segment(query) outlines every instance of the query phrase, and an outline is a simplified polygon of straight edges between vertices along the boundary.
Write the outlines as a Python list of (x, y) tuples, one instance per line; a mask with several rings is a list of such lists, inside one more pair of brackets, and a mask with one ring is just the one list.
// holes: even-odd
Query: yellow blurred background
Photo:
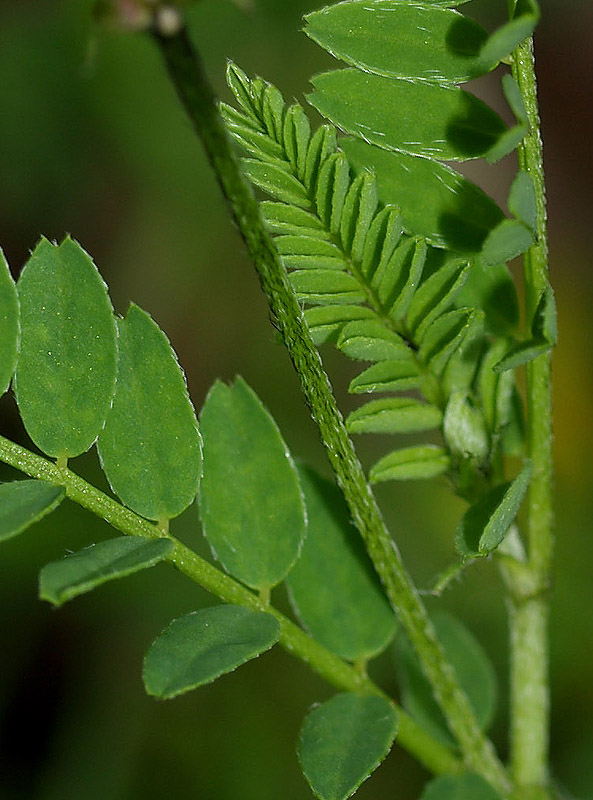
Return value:
[[(201, 150), (166, 79), (155, 47), (145, 36), (104, 34), (92, 28), (89, 0), (0, 0), (0, 243), (16, 276), (41, 233), (55, 240), (70, 232), (91, 254), (108, 283), (116, 309), (123, 315), (131, 299), (150, 312), (169, 336), (183, 366), (198, 410), (212, 380), (242, 374), (273, 412), (293, 453), (325, 470), (324, 458), (284, 350), (276, 341), (256, 279)], [(143, 655), (153, 638), (173, 617), (216, 601), (165, 565), (110, 585), (55, 611), (37, 600), (37, 574), (43, 563), (112, 534), (106, 525), (67, 502), (55, 514), (0, 549), (0, 800), (177, 800), (306, 800), (310, 795), (293, 752), (301, 720), (311, 704), (331, 696), (331, 689), (278, 648), (214, 684), (168, 703), (158, 703), (143, 694), (140, 676)], [(543, 20), (537, 32), (537, 55), (549, 197), (551, 268), (558, 299), (560, 342), (555, 358), (557, 558), (552, 629), (553, 761), (555, 774), (579, 800), (593, 799), (593, 443), (591, 414), (593, 338), (591, 254), (593, 162), (592, 4), (586, 0), (542, 1)], [(288, 99), (303, 99), (310, 75), (329, 66), (330, 58), (299, 32), (302, 15), (320, 5), (310, 0), (256, 0), (250, 14), (223, 0), (203, 0), (190, 10), (190, 27), (218, 92), (227, 99), (223, 73), (227, 57), (275, 83)], [(453, 534), (463, 506), (438, 486), (381, 486), (377, 494), (412, 572), (423, 587), (453, 558)], [(481, 563), (444, 597), (443, 604), (460, 615), (481, 640), (500, 674), (501, 704), (493, 734), (505, 751), (506, 613), (494, 567)], [(397, 746), (357, 798), (419, 798), (424, 773)], [(511, 159), (471, 174), (502, 202), (514, 164)], [(27, 444), (11, 396), (0, 401), (0, 433)], [(345, 408), (351, 403), (344, 392), (352, 367), (329, 350), (323, 354)], [(173, 532), (206, 553), (193, 507), (174, 523)], [(387, 688), (395, 691), (393, 657), (388, 651), (370, 670)], [(93, 452), (73, 466), (99, 486), (105, 486)], [(463, 9), (477, 16), (494, 7), (493, 19), (505, 10), (504, 0), (477, 0)], [(374, 442), (360, 441), (363, 458), (379, 453)], [(0, 468), (0, 479), (19, 477), (7, 468)], [(287, 600), (279, 589), (273, 599), (283, 608)]]

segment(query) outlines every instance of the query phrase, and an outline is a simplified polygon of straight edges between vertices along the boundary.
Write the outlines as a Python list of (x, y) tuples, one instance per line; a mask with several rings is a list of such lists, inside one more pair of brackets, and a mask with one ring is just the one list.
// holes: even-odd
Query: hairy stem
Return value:
[(229, 142), (213, 93), (198, 56), (186, 32), (182, 31), (170, 37), (155, 35), (172, 81), (191, 121), (201, 139), (256, 269), (271, 311), (301, 382), (302, 389), (329, 459), (352, 515), (391, 603), (417, 652), (436, 697), (461, 748), (466, 765), (483, 776), (504, 793), (509, 789), (508, 777), (492, 746), (480, 729), (468, 700), (447, 660), (416, 589), (403, 565), (397, 549), (388, 532), (345, 427), (328, 379), (275, 246), (263, 223), (258, 204)]
[[(124, 534), (149, 538), (166, 538), (174, 543), (174, 548), (166, 558), (181, 572), (202, 587), (225, 602), (245, 606), (254, 610), (262, 610), (262, 601), (258, 596), (199, 556), (158, 525), (143, 519), (84, 480), (65, 466), (55, 464), (0, 436), (0, 460), (18, 469), (31, 477), (64, 487), (67, 497), (96, 515)], [(385, 695), (364, 673), (344, 661), (316, 641), (275, 608), (266, 603), (265, 611), (277, 618), (281, 628), (280, 644), (290, 653), (305, 662), (318, 674), (339, 690)], [(456, 756), (417, 725), (403, 710), (398, 708), (399, 721), (398, 742), (435, 774), (460, 772), (464, 767)]]
[[(516, 784), (525, 789), (525, 796), (534, 789), (548, 786), (549, 714), (548, 640), (549, 593), (550, 575), (553, 548), (551, 359), (547, 353), (527, 365), (528, 448), (533, 467), (533, 474), (527, 501), (528, 568), (532, 577), (533, 591), (526, 595), (519, 595), (512, 599), (511, 626), (511, 706), (512, 772)], [(521, 90), (528, 114), (530, 129), (519, 149), (519, 165), (533, 178), (537, 200), (537, 241), (523, 257), (527, 320), (529, 327), (540, 296), (548, 284), (548, 259), (546, 225), (546, 208), (543, 163), (533, 50), (533, 43), (531, 39), (517, 48), (513, 60), (513, 74)]]

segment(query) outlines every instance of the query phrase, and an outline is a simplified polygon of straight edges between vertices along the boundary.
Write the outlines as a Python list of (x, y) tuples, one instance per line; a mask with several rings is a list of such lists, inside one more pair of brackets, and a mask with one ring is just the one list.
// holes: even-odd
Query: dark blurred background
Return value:
[[(325, 470), (324, 458), (284, 350), (277, 344), (256, 279), (197, 142), (166, 79), (156, 49), (142, 35), (107, 35), (92, 28), (89, 0), (0, 0), (0, 242), (16, 276), (41, 233), (55, 240), (70, 232), (93, 256), (110, 287), (116, 309), (122, 314), (132, 299), (155, 316), (176, 347), (198, 409), (212, 380), (242, 374), (273, 412), (293, 453)], [(109, 586), (55, 611), (37, 600), (37, 574), (43, 563), (112, 534), (106, 525), (67, 502), (54, 515), (3, 546), (0, 555), (0, 800), (155, 800), (188, 797), (210, 800), (305, 800), (311, 796), (297, 765), (293, 747), (307, 707), (330, 696), (331, 689), (278, 648), (212, 685), (165, 704), (144, 696), (140, 676), (143, 652), (171, 618), (215, 601), (165, 565)], [(590, 250), (593, 118), (592, 5), (589, 0), (543, 1), (543, 20), (537, 32), (537, 56), (549, 197), (551, 266), (559, 307), (560, 342), (555, 359), (557, 540), (552, 651), (553, 705), (553, 762), (556, 776), (581, 800), (593, 799), (593, 588), (593, 500), (591, 415), (593, 336)], [(328, 66), (329, 58), (299, 32), (302, 14), (320, 5), (310, 0), (256, 0), (249, 15), (224, 0), (202, 0), (190, 12), (191, 29), (219, 93), (228, 98), (223, 73), (227, 57), (275, 82), (288, 98), (302, 99), (310, 75)], [(377, 492), (414, 576), (423, 587), (453, 558), (452, 535), (463, 507), (441, 486), (387, 486)], [(498, 576), (490, 564), (479, 564), (442, 600), (477, 634), (496, 666), (501, 682), (501, 706), (493, 734), (505, 751), (506, 623)], [(357, 795), (361, 800), (391, 796), (406, 800), (418, 799), (425, 775), (398, 747)], [(499, 166), (470, 172), (503, 203), (513, 165), (510, 157)], [(10, 395), (0, 401), (1, 433), (27, 444)], [(173, 532), (204, 551), (194, 508), (173, 523)], [(342, 397), (352, 368), (329, 350), (324, 356)], [(463, 9), (491, 23), (504, 12), (504, 0), (481, 1)], [(372, 666), (372, 674), (394, 690), (392, 655), (388, 652)], [(77, 460), (73, 468), (103, 487), (94, 453)], [(477, 90), (497, 104), (496, 81), (482, 82)], [(360, 442), (364, 460), (380, 453), (374, 442)], [(0, 480), (19, 476), (1, 467)], [(275, 603), (286, 605), (282, 590), (276, 590)]]

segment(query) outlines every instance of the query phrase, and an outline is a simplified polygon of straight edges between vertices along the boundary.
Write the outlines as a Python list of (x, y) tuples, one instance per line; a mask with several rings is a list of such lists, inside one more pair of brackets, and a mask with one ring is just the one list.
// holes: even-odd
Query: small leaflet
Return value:
[(398, 718), (396, 710), (388, 700), (377, 695), (361, 696), (351, 693), (337, 694), (329, 701), (314, 707), (307, 716), (301, 729), (298, 750), (299, 759), (303, 773), (318, 800), (347, 800), (372, 773), (386, 756), (391, 748), (398, 729)]
[(457, 529), (455, 545), (459, 553), (467, 557), (486, 556), (501, 544), (509, 530), (518, 512), (530, 482), (532, 467), (528, 461), (523, 469), (513, 481), (495, 487), (465, 513)]
[(461, 775), (443, 775), (439, 776), (426, 785), (420, 800), (502, 800), (501, 796), (481, 776), (471, 773), (466, 773)]
[(43, 567), (40, 574), (39, 591), (40, 599), (50, 601), (54, 606), (58, 606), (109, 581), (125, 577), (144, 569), (151, 567), (164, 559), (173, 548), (173, 543), (167, 539), (149, 539), (141, 537), (120, 537), (101, 542), (69, 554), (63, 559), (50, 563)]
[(221, 605), (206, 608), (173, 620), (152, 644), (145, 657), (143, 671), (143, 681), (148, 694), (161, 699), (169, 699), (213, 681), (222, 675), (230, 672), (269, 649), (277, 642), (280, 636), (280, 626), (277, 620), (269, 614), (234, 605)]
[(9, 268), (3, 253), (0, 248), (0, 395), (4, 394), (8, 388), (16, 366), (20, 335), (19, 301), (15, 284), (10, 273)]
[(351, 523), (351, 515), (340, 490), (334, 483), (319, 476), (312, 470), (302, 467), (299, 473), (307, 507), (308, 523), (307, 536), (299, 559), (286, 579), (291, 601), (300, 619), (314, 638), (343, 658), (354, 661), (374, 657), (386, 647), (395, 633), (395, 617), (364, 548), (361, 538)]
[(115, 383), (117, 349), (115, 320), (106, 287), (89, 255), (73, 239), (67, 238), (58, 246), (42, 238), (22, 271), (17, 284), (21, 308), (21, 348), (14, 382), (15, 394), (24, 425), (31, 438), (45, 454), (59, 458), (70, 458), (85, 452), (95, 441), (105, 421), (113, 396)]
[(192, 503), (196, 495), (201, 467), (201, 442), (194, 410), (188, 395), (184, 376), (166, 336), (146, 312), (132, 303), (125, 319), (119, 321), (119, 353), (117, 383), (113, 404), (97, 444), (102, 466), (113, 490), (128, 507), (148, 519), (162, 521), (176, 517)]
[(273, 587), (283, 579), (296, 561), (306, 533), (306, 511), (295, 466), (275, 422), (255, 393), (240, 377), (231, 386), (217, 381), (210, 390), (200, 414), (200, 425), (204, 443), (204, 463), (199, 495), (200, 514), (205, 535), (215, 556), (228, 572), (252, 588), (263, 590)]
[(55, 510), (65, 496), (65, 489), (40, 480), (21, 480), (0, 484), (0, 542), (17, 535), (48, 514)]

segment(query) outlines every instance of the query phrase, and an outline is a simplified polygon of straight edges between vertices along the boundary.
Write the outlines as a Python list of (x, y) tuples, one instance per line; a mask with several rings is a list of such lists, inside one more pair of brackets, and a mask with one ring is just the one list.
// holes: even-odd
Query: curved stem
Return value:
[(461, 688), (440, 644), (417, 591), (404, 567), (397, 549), (387, 529), (349, 437), (326, 374), (277, 251), (264, 225), (257, 202), (229, 142), (214, 95), (199, 58), (186, 32), (182, 30), (169, 38), (155, 32), (155, 37), (174, 85), (189, 117), (202, 142), (256, 269), (274, 320), (281, 334), (301, 383), (303, 393), (319, 430), (324, 447), (357, 527), (393, 608), (397, 613), (417, 653), (437, 699), (460, 746), (467, 766), (482, 775), (503, 793), (510, 787), (507, 775), (490, 742), (482, 733), (466, 695)]
[[(548, 353), (527, 364), (528, 453), (533, 465), (533, 475), (527, 499), (527, 521), (528, 555), (526, 564), (534, 589), (526, 594), (518, 591), (511, 572), (506, 574), (511, 591), (511, 752), (512, 772), (520, 793), (541, 790), (541, 797), (547, 797), (545, 788), (548, 784), (549, 719), (548, 632), (550, 574), (553, 548), (551, 360)], [(519, 166), (530, 174), (535, 187), (537, 202), (537, 241), (523, 257), (527, 320), (528, 328), (540, 297), (548, 284), (548, 257), (546, 223), (546, 207), (542, 152), (533, 49), (533, 41), (529, 40), (517, 48), (514, 54), (512, 71), (522, 93), (528, 115), (530, 129), (519, 149)]]
[[(140, 517), (100, 491), (66, 467), (57, 465), (0, 436), (0, 460), (34, 478), (63, 486), (67, 497), (96, 515), (124, 534), (154, 539), (166, 538), (174, 543), (174, 548), (166, 558), (181, 572), (202, 587), (225, 602), (245, 606), (254, 610), (262, 610), (262, 599), (199, 556), (158, 525)], [(339, 690), (385, 695), (366, 675), (325, 648), (274, 607), (266, 605), (265, 611), (277, 618), (281, 628), (280, 644), (290, 653), (305, 662), (318, 674)], [(461, 772), (464, 767), (456, 756), (417, 725), (402, 709), (398, 708), (399, 721), (398, 742), (411, 753), (428, 769), (436, 774)]]

